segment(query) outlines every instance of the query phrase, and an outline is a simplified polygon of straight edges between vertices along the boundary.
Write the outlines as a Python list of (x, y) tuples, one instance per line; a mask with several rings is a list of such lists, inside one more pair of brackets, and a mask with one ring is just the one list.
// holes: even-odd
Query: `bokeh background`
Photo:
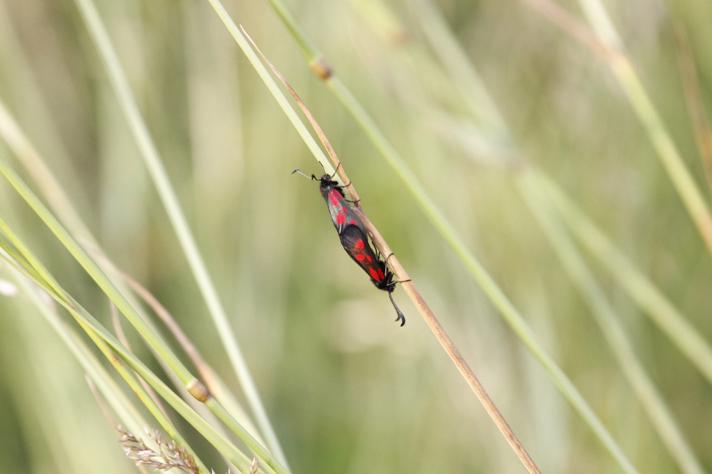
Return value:
[[(132, 86), (294, 473), (402, 473), (521, 472), (521, 467), (400, 289), (395, 295), (408, 317), (408, 325), (398, 328), (385, 293), (376, 291), (340, 247), (315, 184), (289, 174), (294, 167), (318, 174), (322, 171), (208, 5), (204, 0), (96, 1)], [(430, 18), (408, 1), (290, 1), (288, 5), (300, 25), (373, 117), (465, 241), (525, 317), (540, 341), (567, 373), (641, 473), (678, 472), (595, 322), (514, 183), (521, 159), (535, 163), (564, 189), (682, 312), (702, 337), (711, 338), (712, 261), (620, 86), (601, 59), (521, 1), (443, 1), (435, 4), (487, 87), (517, 145), (498, 142), (468, 111), (462, 94), (424, 35)], [(77, 8), (71, 0), (0, 0), (0, 98), (47, 162), (102, 247), (117, 265), (147, 286), (176, 317), (199, 348), (239, 395), (239, 390), (205, 306)], [(266, 1), (226, 1), (226, 6), (300, 93), (329, 136), (360, 193), (365, 208), (544, 472), (601, 473), (619, 469), (507, 326), (385, 162), (327, 88), (310, 73), (302, 53)], [(114, 473), (134, 471), (85, 382), (83, 371), (55, 333), (21, 295), (0, 298), (0, 473)], [(704, 2), (688, 0), (606, 2), (630, 56), (693, 176), (709, 196), (679, 67), (680, 57), (692, 57), (700, 86), (699, 103), (709, 108), (712, 79), (712, 9)], [(590, 264), (639, 356), (701, 463), (712, 470), (712, 387), (592, 258)], [(1, 211), (77, 299), (107, 322), (110, 308), (101, 293), (3, 180)], [(216, 454), (195, 435), (191, 438), (220, 473), (225, 470)], [(134, 333), (127, 330), (137, 354), (157, 367)], [(585, 23), (577, 2), (561, 4)]]

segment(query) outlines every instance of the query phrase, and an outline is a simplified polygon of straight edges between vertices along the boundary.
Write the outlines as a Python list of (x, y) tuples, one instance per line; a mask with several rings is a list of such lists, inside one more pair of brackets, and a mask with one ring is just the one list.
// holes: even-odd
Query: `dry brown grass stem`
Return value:
[(519, 439), (513, 431), (480, 381), (421, 294), (410, 277), (378, 230), (367, 216), (360, 204), (360, 198), (343, 165), (322, 129), (299, 95), (278, 70), (265, 56), (244, 29), (241, 29), (268, 66), (289, 92), (309, 122), (319, 139), (340, 179), (345, 185), (347, 191), (366, 227), (374, 244), (382, 255), (389, 255), (388, 263), (408, 296), (423, 318), (436, 339), (445, 351), (476, 396), (485, 410), (499, 430), (523, 465), (529, 473), (540, 473), (539, 469)]
[[(214, 381), (216, 377), (215, 373), (202, 356), (195, 346), (170, 313), (151, 292), (131, 276), (117, 267), (103, 254), (98, 251), (88, 242), (83, 242), (87, 249), (103, 267), (119, 276), (126, 284), (156, 315), (171, 333), (193, 364), (210, 392), (215, 385)], [(121, 342), (129, 348), (120, 322), (114, 321), (114, 327)], [(112, 308), (112, 319), (115, 312)]]
[(124, 280), (127, 285), (144, 303), (150, 307), (153, 312), (162, 322), (173, 336), (192, 363), (198, 372), (201, 379), (208, 391), (204, 397), (197, 398), (204, 402), (210, 394), (218, 394), (221, 390), (221, 385), (217, 382), (218, 378), (215, 372), (205, 360), (190, 339), (185, 333), (172, 315), (150, 291), (129, 275), (114, 267), (113, 270)]
[(125, 282), (130, 289), (142, 300), (146, 303), (171, 333), (196, 368), (204, 382), (209, 379), (212, 373), (209, 369), (207, 364), (195, 346), (176, 321), (171, 314), (152, 293), (132, 277), (117, 268), (113, 268), (117, 273)]

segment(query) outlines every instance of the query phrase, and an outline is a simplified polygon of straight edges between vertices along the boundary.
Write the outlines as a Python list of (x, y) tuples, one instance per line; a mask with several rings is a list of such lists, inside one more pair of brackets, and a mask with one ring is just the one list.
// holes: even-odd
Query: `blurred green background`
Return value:
[[(394, 294), (409, 318), (400, 329), (385, 294), (376, 290), (340, 247), (315, 184), (289, 174), (294, 167), (318, 174), (321, 170), (207, 4), (199, 0), (99, 0), (97, 4), (228, 314), (293, 471), (308, 473), (398, 473), (520, 472), (522, 468), (402, 292)], [(423, 19), (408, 1), (292, 1), (288, 5), (300, 24), (414, 170), (428, 192), (511, 299), (641, 472), (677, 472), (595, 323), (512, 181), (519, 153), (549, 172), (681, 311), (703, 337), (712, 337), (712, 267), (704, 246), (620, 88), (602, 62), (521, 1), (443, 1), (438, 3), (455, 35), (478, 70), (519, 145), (517, 157), (482, 149), (448, 73), (441, 71), (422, 34)], [(143, 283), (170, 309), (206, 357), (238, 393), (215, 330), (75, 4), (68, 0), (0, 0), (0, 97), (39, 150), (105, 251), (117, 265)], [(302, 54), (266, 1), (225, 2), (231, 12), (300, 93), (329, 136), (360, 193), (363, 204), (543, 472), (618, 472), (614, 463), (508, 328), (352, 119), (307, 68)], [(47, 324), (20, 295), (0, 300), (0, 472), (56, 473), (133, 472), (118, 445), (116, 432), (101, 414), (78, 364)], [(697, 182), (707, 190), (678, 66), (681, 50), (674, 31), (683, 31), (699, 74), (703, 104), (712, 98), (712, 10), (706, 2), (688, 0), (608, 2), (613, 18), (648, 91)], [(596, 272), (638, 354), (701, 463), (712, 470), (712, 388), (604, 272)], [(77, 299), (108, 322), (109, 303), (3, 180), (1, 211)], [(195, 435), (194, 440), (221, 473), (219, 460)], [(149, 362), (152, 357), (129, 330), (136, 352)], [(580, 18), (577, 2), (562, 4)]]

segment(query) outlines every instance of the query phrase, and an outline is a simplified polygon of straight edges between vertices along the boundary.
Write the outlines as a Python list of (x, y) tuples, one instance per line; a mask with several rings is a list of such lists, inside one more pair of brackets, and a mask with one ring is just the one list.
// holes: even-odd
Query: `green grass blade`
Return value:
[[(85, 345), (48, 305), (30, 285), (26, 278), (21, 275), (17, 275), (16, 279), (35, 306), (57, 333), (92, 379), (114, 410), (119, 413), (122, 420), (127, 420), (126, 426), (137, 436), (145, 438), (145, 430), (149, 425), (144, 421), (136, 422), (142, 418), (130, 403), (123, 393), (108, 375)], [(92, 331), (89, 336), (102, 353), (160, 425), (169, 437), (179, 443), (192, 457), (196, 462), (201, 471), (207, 473), (208, 469), (170, 420), (140, 385), (133, 375), (114, 355), (109, 346)]]
[[(412, 171), (406, 166), (404, 161), (382, 133), (370, 116), (348, 89), (336, 76), (331, 76), (326, 83), (361, 127), (381, 154), (401, 178), (410, 192), (438, 231), (454, 251), (508, 324), (534, 356), (540, 362), (562, 394), (627, 472), (637, 472), (590, 407), (569, 379), (535, 339), (532, 332), (521, 315), (484, 268), (462, 241), (440, 211), (426, 194)], [(313, 50), (308, 49), (308, 43), (304, 38), (296, 41), (306, 49), (307, 57), (312, 61), (320, 56)], [(295, 25), (289, 25), (288, 29), (294, 34), (298, 34), (299, 30)], [(282, 14), (283, 21), (292, 17)], [(216, 0), (209, 0), (211, 4), (220, 3)], [(227, 14), (221, 6), (223, 16)], [(227, 24), (233, 22), (222, 19)], [(281, 4), (275, 0), (272, 4)]]
[(456, 233), (454, 229), (424, 191), (412, 172), (375, 124), (373, 120), (350, 92), (337, 78), (333, 78), (328, 84), (370, 139), (374, 145), (399, 176), (436, 229), (453, 250), (499, 313), (525, 346), (544, 368), (554, 384), (580, 417), (589, 427), (603, 445), (617, 461), (623, 470), (630, 473), (637, 472), (617, 443), (571, 381), (535, 338), (533, 333), (520, 313), (478, 260)]
[(628, 258), (613, 245), (610, 241), (585, 215), (572, 201), (565, 196), (558, 186), (545, 176), (540, 174), (538, 178), (546, 189), (552, 201), (583, 245), (601, 261), (618, 283), (663, 332), (704, 376), (712, 384), (712, 347), (688, 321), (685, 317), (640, 270), (636, 268)]
[(553, 209), (544, 196), (534, 174), (528, 173), (518, 181), (523, 197), (544, 230), (567, 273), (589, 306), (592, 314), (607, 341), (625, 376), (652, 422), (658, 434), (682, 471), (688, 474), (700, 474), (704, 472), (698, 460), (682, 434), (664, 400), (639, 360), (627, 335), (614, 310), (578, 250), (553, 214)]
[[(73, 316), (76, 321), (95, 343), (102, 341), (107, 344), (172, 407), (179, 414), (213, 445), (220, 453), (237, 466), (244, 468), (249, 466), (250, 461), (243, 453), (198, 414), (133, 354), (129, 351), (99, 322), (64, 290), (49, 272), (29, 250), (2, 219), (0, 219), (0, 231), (21, 254), (35, 272), (42, 276), (42, 280), (33, 280)], [(249, 439), (249, 435), (243, 430), (242, 434), (247, 436), (241, 438), (266, 465), (272, 467), (274, 472), (281, 473), (287, 472), (277, 464), (269, 453)]]
[(140, 413), (134, 406), (86, 345), (68, 325), (62, 321), (55, 309), (42, 299), (38, 293), (37, 287), (30, 283), (34, 277), (29, 278), (23, 275), (20, 270), (13, 268), (12, 272), (15, 280), (23, 291), (27, 298), (59, 336), (85, 372), (89, 375), (99, 391), (126, 427), (138, 436), (143, 436), (144, 429), (148, 425)]
[(201, 293), (205, 301), (222, 343), (255, 417), (257, 424), (262, 431), (269, 446), (282, 463), (287, 463), (265, 410), (254, 382), (228, 319), (187, 222), (180, 207), (178, 200), (163, 166), (162, 161), (139, 111), (122, 68), (106, 30), (92, 0), (75, 0), (105, 66), (108, 76), (119, 103), (140, 150), (145, 163), (168, 215)]
[[(697, 228), (710, 254), (712, 254), (712, 216), (707, 202), (687, 168), (676, 146), (645, 89), (634, 67), (624, 53), (613, 57), (607, 62), (648, 134), (657, 154), (681, 199)], [(589, 22), (602, 42), (613, 50), (622, 53), (623, 47), (620, 38), (601, 0), (580, 0)]]
[[(131, 323), (155, 352), (170, 368), (188, 388), (200, 382), (188, 370), (170, 349), (159, 335), (146, 324), (131, 304), (87, 253), (81, 247), (19, 177), (4, 163), (0, 163), (0, 172), (12, 186), (98, 285), (117, 308)], [(232, 429), (236, 429), (235, 434), (262, 459), (268, 463), (285, 472), (261, 444), (238, 423), (233, 420), (228, 426)], [(222, 419), (230, 417), (219, 404), (213, 400), (205, 406), (211, 409)], [(33, 265), (36, 270), (39, 264), (36, 260)], [(19, 246), (20, 242), (15, 242), (15, 247)], [(118, 351), (114, 345), (110, 343), (113, 349)]]

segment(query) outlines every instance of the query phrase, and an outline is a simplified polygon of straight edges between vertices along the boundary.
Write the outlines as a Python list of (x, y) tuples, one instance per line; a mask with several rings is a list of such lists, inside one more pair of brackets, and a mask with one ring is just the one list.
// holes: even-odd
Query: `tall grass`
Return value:
[[(598, 1), (582, 1), (583, 13), (543, 0), (509, 4), (330, 2), (219, 2), (0, 2), (0, 133), (2, 278), (21, 291), (1, 298), (0, 337), (1, 472), (125, 472), (132, 460), (147, 460), (142, 447), (158, 456), (147, 465), (168, 467), (168, 457), (202, 472), (289, 472), (518, 472), (521, 468), (416, 315), (418, 305), (406, 304), (407, 326), (393, 326), (388, 304), (340, 250), (317, 192), (288, 171), (333, 168), (297, 112), (230, 18), (237, 18), (303, 98), (333, 144), (371, 219), (484, 387), (543, 472), (704, 472), (712, 465), (705, 428), (712, 367), (709, 318), (708, 199), (698, 188), (704, 169), (694, 155), (696, 137), (678, 83), (671, 23), (689, 39), (687, 54), (697, 67), (700, 100), (705, 101), (710, 64), (701, 53), (710, 38), (705, 8), (671, 1), (668, 10), (621, 5), (607, 12)], [(112, 331), (111, 304), (117, 308), (126, 335)]]

